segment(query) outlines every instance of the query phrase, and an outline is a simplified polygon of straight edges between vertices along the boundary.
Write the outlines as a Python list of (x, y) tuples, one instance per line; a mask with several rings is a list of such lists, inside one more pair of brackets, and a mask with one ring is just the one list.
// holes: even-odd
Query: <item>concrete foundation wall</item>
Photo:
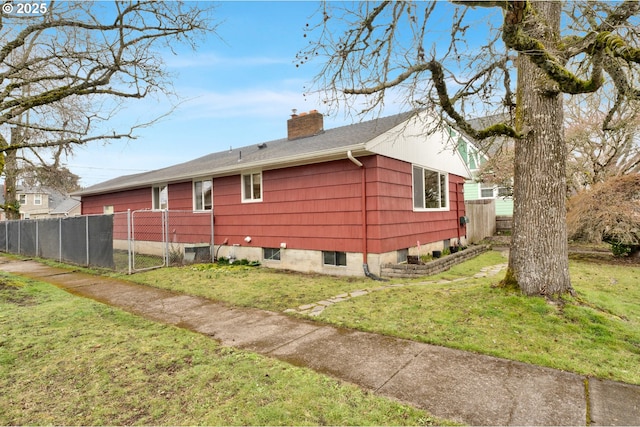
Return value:
[[(307, 273), (315, 273), (339, 276), (364, 276), (362, 253), (352, 252), (347, 252), (347, 266), (324, 265), (322, 251), (294, 249), (281, 249), (280, 260), (263, 259), (263, 248), (237, 245), (216, 245), (213, 252), (213, 256), (239, 260), (258, 261), (268, 268), (282, 269)], [(376, 275), (381, 275), (383, 266), (398, 263), (398, 251), (391, 251), (381, 254), (368, 254), (367, 262), (370, 272)], [(136, 241), (134, 244), (136, 253), (163, 256), (164, 244), (160, 242), (148, 242)], [(436, 250), (443, 250), (451, 241), (441, 241), (408, 248), (408, 255), (427, 255)], [(114, 240), (114, 249), (127, 250), (129, 245), (126, 240)], [(184, 245), (172, 243), (168, 246), (171, 252), (184, 253)], [(462, 238), (460, 244), (466, 244), (466, 239)]]

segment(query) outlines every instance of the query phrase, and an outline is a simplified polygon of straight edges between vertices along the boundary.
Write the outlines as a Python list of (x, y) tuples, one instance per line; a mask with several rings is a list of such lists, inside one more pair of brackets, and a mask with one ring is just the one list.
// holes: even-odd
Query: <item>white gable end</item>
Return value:
[(415, 164), (431, 169), (458, 175), (467, 179), (471, 179), (471, 173), (456, 148), (457, 138), (453, 139), (445, 132), (439, 129), (434, 132), (428, 133), (425, 128), (424, 118), (414, 116), (406, 122), (399, 125), (371, 140), (365, 144), (367, 151)]

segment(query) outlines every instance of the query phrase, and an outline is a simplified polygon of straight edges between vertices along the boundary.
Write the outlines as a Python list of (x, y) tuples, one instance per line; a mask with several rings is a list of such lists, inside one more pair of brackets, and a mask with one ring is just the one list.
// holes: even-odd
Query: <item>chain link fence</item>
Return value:
[(8, 221), (0, 222), (0, 251), (28, 256), (47, 258), (80, 265), (106, 268), (129, 273), (165, 266), (199, 262), (211, 262), (213, 258), (213, 212), (136, 210), (116, 213), (109, 215), (88, 215), (75, 217)]

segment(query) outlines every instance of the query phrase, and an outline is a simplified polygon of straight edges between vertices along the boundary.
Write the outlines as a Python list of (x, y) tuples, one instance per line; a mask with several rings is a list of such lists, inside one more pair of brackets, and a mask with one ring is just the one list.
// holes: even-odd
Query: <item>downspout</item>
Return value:
[(366, 198), (366, 169), (362, 163), (354, 157), (350, 149), (347, 153), (348, 159), (361, 169), (361, 199), (362, 221), (362, 241), (363, 263), (363, 269), (365, 276), (375, 280), (383, 281), (384, 280), (369, 271), (368, 262), (367, 221)]
[(460, 194), (458, 185), (460, 184), (456, 181), (456, 215), (458, 223), (457, 230), (458, 230), (457, 234), (458, 236), (457, 245), (459, 246), (463, 245), (461, 243), (461, 230), (460, 230), (462, 226), (459, 221), (460, 221), (459, 204), (459, 200)]

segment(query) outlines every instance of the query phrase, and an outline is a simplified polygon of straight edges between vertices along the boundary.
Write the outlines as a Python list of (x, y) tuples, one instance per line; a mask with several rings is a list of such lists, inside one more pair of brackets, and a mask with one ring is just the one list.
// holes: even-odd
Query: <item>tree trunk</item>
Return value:
[[(562, 95), (551, 80), (530, 61), (526, 55), (521, 53), (518, 59), (518, 69), (516, 125), (518, 130), (526, 132), (526, 137), (516, 142), (515, 149), (513, 233), (507, 276), (504, 283), (517, 285), (525, 295), (557, 295), (573, 291), (570, 280), (568, 266), (568, 248), (566, 226), (566, 178), (565, 174), (566, 150), (564, 139)], [(548, 48), (553, 48), (554, 39), (559, 33), (561, 2), (541, 2), (531, 2), (540, 21), (546, 23), (555, 34), (535, 34), (548, 43)], [(527, 28), (528, 31), (542, 31), (539, 29)]]
[[(16, 188), (17, 184), (17, 174), (18, 170), (17, 165), (17, 150), (9, 150), (4, 152), (5, 156), (4, 172), (5, 178), (5, 204), (4, 206), (6, 219), (11, 220), (20, 219), (19, 205), (18, 205)], [(19, 130), (15, 127), (11, 129), (11, 144), (15, 145), (19, 137)]]

